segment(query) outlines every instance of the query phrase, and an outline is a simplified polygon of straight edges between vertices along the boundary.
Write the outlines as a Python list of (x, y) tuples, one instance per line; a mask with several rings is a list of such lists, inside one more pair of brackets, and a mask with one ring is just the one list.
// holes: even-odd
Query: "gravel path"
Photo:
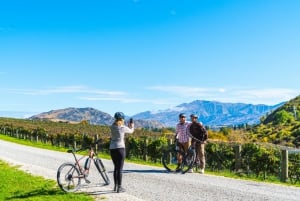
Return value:
[[(196, 174), (198, 173), (175, 174), (167, 173), (163, 168), (134, 164), (125, 162), (123, 178), (123, 183), (127, 193), (116, 193), (112, 192), (113, 184), (104, 187), (100, 175), (96, 175), (96, 171), (91, 170), (89, 179), (93, 182), (89, 185), (85, 186), (80, 190), (85, 191), (95, 196), (96, 201), (104, 200), (109, 201), (117, 200), (132, 201), (177, 201), (181, 200), (196, 201), (225, 201), (229, 200), (253, 201), (300, 201), (300, 188), (256, 182), (228, 178), (216, 176)], [(36, 175), (42, 176), (46, 178), (56, 180), (56, 172), (59, 166), (64, 162), (72, 161), (72, 156), (71, 154), (52, 151), (25, 146), (12, 143), (0, 140), (0, 159), (20, 166), (21, 169)], [(103, 160), (108, 172), (109, 176), (112, 182), (112, 174), (113, 166), (111, 160)]]

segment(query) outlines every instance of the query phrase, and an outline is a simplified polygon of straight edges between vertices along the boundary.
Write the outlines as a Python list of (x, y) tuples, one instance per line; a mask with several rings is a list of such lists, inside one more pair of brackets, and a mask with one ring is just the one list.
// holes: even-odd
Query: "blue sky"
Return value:
[(160, 0), (67, 0), (21, 1), (0, 1), (0, 111), (20, 111), (32, 114), (70, 107), (91, 107), (112, 114), (117, 111), (123, 111), (127, 116), (150, 110), (154, 111), (167, 109), (183, 103), (187, 103), (197, 100), (205, 100), (236, 103), (240, 102), (244, 103), (273, 105), (293, 98), (300, 94), (300, 0)]

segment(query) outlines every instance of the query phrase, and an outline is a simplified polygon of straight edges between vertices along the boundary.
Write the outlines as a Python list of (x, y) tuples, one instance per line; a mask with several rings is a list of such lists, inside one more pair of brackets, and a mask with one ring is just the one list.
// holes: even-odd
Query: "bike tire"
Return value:
[(196, 158), (196, 153), (195, 149), (194, 149), (190, 147), (188, 150), (187, 154), (185, 154), (181, 167), (181, 171), (183, 175), (184, 174), (189, 171), (189, 170), (193, 168)]
[(105, 166), (104, 165), (101, 159), (97, 158), (93, 160), (95, 161), (94, 162), (96, 167), (98, 171), (102, 177), (106, 185), (109, 185), (110, 184), (110, 180), (106, 172)]
[(70, 163), (64, 163), (58, 168), (57, 175), (57, 182), (59, 186), (63, 191), (68, 192), (74, 192), (78, 190), (80, 186), (81, 180), (80, 172), (76, 166), (74, 164)]
[(169, 149), (165, 151), (162, 157), (162, 163), (165, 168), (168, 172), (177, 172), (181, 170), (179, 169), (178, 168), (178, 155), (181, 155), (183, 159), (184, 155), (184, 153), (178, 150), (173, 149)]

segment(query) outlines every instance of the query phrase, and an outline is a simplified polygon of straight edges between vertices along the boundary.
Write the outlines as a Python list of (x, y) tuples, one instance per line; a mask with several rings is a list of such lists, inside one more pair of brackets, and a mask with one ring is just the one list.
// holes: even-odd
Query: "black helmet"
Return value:
[(187, 116), (183, 113), (180, 113), (179, 116), (179, 118), (185, 117)]
[(198, 115), (194, 114), (191, 114), (190, 117), (193, 118), (198, 118)]
[(115, 119), (118, 120), (125, 119), (125, 115), (121, 112), (116, 112), (114, 116)]

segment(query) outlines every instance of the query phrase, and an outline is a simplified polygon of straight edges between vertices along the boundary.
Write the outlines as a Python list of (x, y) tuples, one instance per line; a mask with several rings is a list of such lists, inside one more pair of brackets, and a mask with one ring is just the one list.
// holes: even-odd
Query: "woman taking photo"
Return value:
[(134, 131), (134, 124), (132, 120), (129, 122), (128, 126), (124, 125), (124, 123), (125, 115), (121, 112), (116, 112), (114, 116), (115, 120), (111, 127), (110, 126), (111, 132), (110, 152), (114, 167), (113, 177), (114, 179), (114, 189), (117, 193), (124, 192), (125, 192), (125, 190), (122, 186), (122, 173), (126, 154), (125, 147), (125, 140), (124, 142), (125, 133), (133, 133)]

